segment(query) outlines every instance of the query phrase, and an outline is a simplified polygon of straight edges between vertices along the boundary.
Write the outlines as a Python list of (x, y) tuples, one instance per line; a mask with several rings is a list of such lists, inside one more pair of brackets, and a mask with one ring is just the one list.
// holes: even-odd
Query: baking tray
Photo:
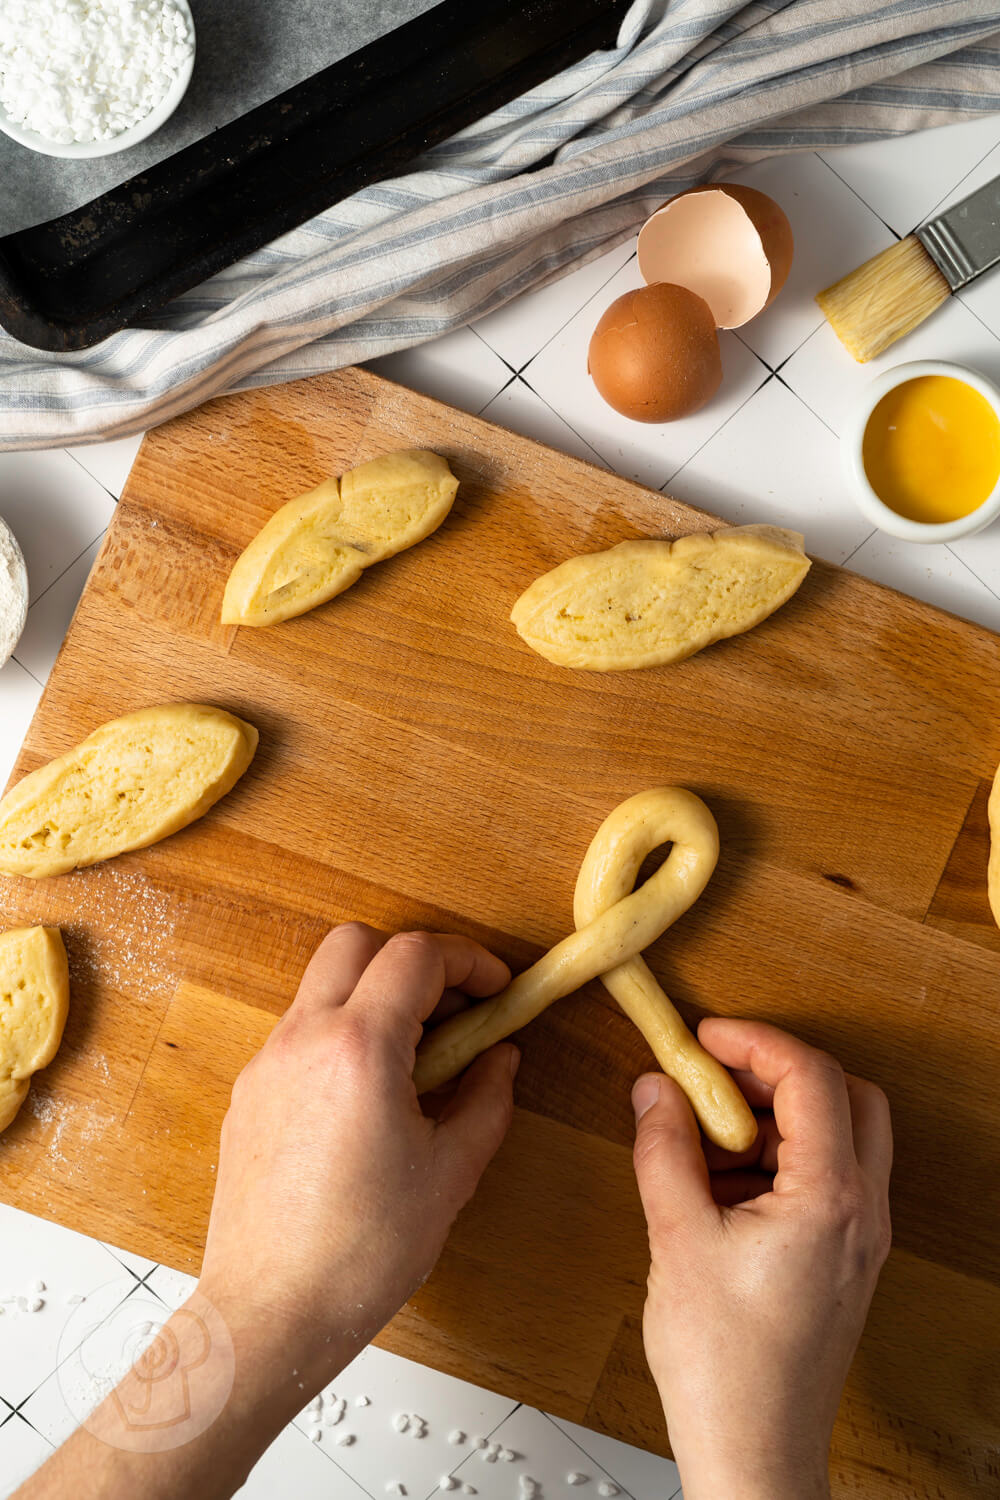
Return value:
[(142, 321), (173, 298), (373, 181), (402, 172), (414, 157), (598, 48), (612, 46), (628, 0), (445, 0), (441, 4), (74, 211), (0, 239), (0, 324), (23, 343), (43, 351), (64, 352), (91, 347), (122, 328)]

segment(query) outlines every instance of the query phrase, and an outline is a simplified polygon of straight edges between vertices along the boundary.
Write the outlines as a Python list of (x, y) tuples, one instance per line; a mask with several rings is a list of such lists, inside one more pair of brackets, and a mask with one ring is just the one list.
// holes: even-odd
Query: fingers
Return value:
[(714, 1209), (707, 1168), (697, 1121), (683, 1092), (676, 1083), (661, 1074), (644, 1074), (636, 1082), (631, 1095), (637, 1118), (634, 1161), (638, 1185), (652, 1241), (657, 1235), (670, 1233), (677, 1225)]
[(882, 1191), (887, 1193), (893, 1158), (893, 1140), (889, 1104), (884, 1092), (875, 1085), (851, 1075), (846, 1075), (846, 1082), (851, 1108), (854, 1145), (858, 1162), (862, 1169)]
[(832, 1175), (845, 1175), (856, 1169), (850, 1101), (843, 1071), (834, 1058), (765, 1023), (711, 1017), (700, 1024), (697, 1035), (702, 1044), (727, 1067), (749, 1070), (762, 1084), (773, 1088), (772, 1109), (781, 1141), (778, 1151), (778, 1173), (783, 1186), (807, 1185)]
[(373, 958), (355, 986), (347, 1007), (383, 1032), (415, 1048), (424, 1021), (435, 1011), (446, 989), (457, 989), (475, 998), (492, 995), (509, 983), (510, 973), (505, 964), (474, 941), (458, 936), (410, 932), (391, 937)]
[(501, 1043), (489, 1049), (474, 1060), (460, 1080), (454, 1093), (437, 1116), (437, 1148), (451, 1158), (452, 1166), (458, 1166), (464, 1201), (472, 1192), (503, 1140), (511, 1121), (513, 1109), (512, 1086), (520, 1061), (520, 1053), (513, 1044)]
[(719, 1207), (734, 1207), (742, 1203), (750, 1201), (771, 1191), (773, 1186), (773, 1178), (765, 1172), (746, 1170), (736, 1170), (712, 1173), (710, 1180), (714, 1200)]
[(708, 1141), (703, 1141), (703, 1150), (710, 1173), (755, 1168), (771, 1175), (777, 1171), (779, 1145), (781, 1140), (775, 1120), (770, 1113), (758, 1114), (758, 1133), (753, 1143), (746, 1151), (738, 1153), (728, 1151)]
[(335, 1009), (345, 1004), (370, 963), (386, 942), (386, 934), (358, 921), (340, 925), (327, 934), (313, 954), (302, 977), (294, 1003), (287, 1015), (313, 1013)]

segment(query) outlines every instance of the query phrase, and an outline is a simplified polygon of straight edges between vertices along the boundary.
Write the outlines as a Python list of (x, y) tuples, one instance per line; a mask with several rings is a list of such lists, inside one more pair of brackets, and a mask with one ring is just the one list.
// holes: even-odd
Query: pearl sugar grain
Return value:
[(163, 100), (192, 56), (194, 45), (189, 18), (174, 0), (0, 0), (0, 106), (12, 122), (58, 145), (107, 141), (141, 123)]

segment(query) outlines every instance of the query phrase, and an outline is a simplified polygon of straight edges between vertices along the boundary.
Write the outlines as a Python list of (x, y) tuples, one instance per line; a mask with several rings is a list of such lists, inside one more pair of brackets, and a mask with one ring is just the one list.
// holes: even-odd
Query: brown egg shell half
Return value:
[(627, 292), (608, 307), (597, 324), (589, 346), (588, 369), (601, 396), (614, 409), (631, 420), (662, 424), (697, 412), (715, 393), (722, 380), (721, 351), (712, 312), (704, 300), (682, 286), (661, 283)]
[(736, 184), (703, 184), (677, 196), (652, 216), (639, 233), (637, 249), (640, 273), (648, 284), (666, 280), (686, 287), (706, 299), (720, 328), (739, 328), (769, 305), (784, 284), (791, 268), (794, 246), (791, 225), (778, 203), (757, 189)]

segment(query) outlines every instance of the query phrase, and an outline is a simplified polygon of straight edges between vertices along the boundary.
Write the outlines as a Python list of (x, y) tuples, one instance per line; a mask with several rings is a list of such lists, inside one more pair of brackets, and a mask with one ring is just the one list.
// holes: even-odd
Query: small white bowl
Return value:
[(176, 111), (188, 88), (193, 72), (196, 50), (196, 36), (193, 18), (187, 0), (173, 0), (177, 7), (186, 16), (192, 37), (192, 54), (159, 104), (134, 126), (107, 140), (61, 144), (12, 122), (0, 106), (0, 131), (20, 144), (40, 154), (65, 159), (91, 159), (117, 154), (147, 139), (159, 130)]
[(980, 373), (962, 365), (941, 361), (923, 360), (897, 366), (882, 373), (867, 385), (850, 411), (841, 440), (841, 455), (846, 476), (859, 509), (879, 529), (900, 539), (920, 543), (945, 543), (981, 531), (1000, 516), (1000, 481), (977, 508), (956, 520), (939, 523), (918, 522), (900, 515), (881, 500), (868, 480), (863, 461), (863, 440), (868, 421), (878, 403), (888, 392), (913, 379), (937, 375), (961, 380), (981, 394), (1000, 420), (1000, 389)]
[[(5, 544), (5, 550), (10, 556), (10, 581), (13, 591), (10, 614), (6, 620), (0, 620), (0, 669), (4, 666), (16, 648), (26, 624), (28, 604), (28, 580), (24, 557), (16, 538), (7, 523), (0, 516), (0, 538)], [(0, 567), (8, 567), (6, 559), (0, 555)]]

